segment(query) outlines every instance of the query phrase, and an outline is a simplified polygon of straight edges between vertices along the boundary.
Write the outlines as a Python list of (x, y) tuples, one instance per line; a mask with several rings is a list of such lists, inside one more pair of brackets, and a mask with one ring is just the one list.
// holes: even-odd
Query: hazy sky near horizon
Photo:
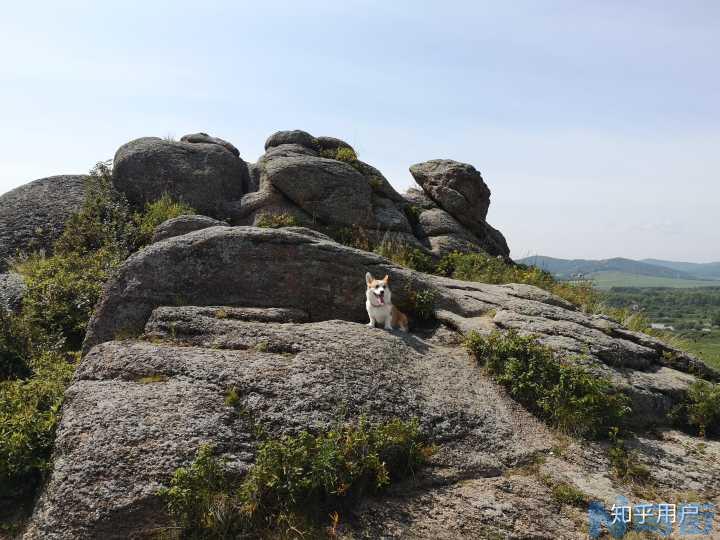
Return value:
[(516, 258), (535, 253), (564, 258), (649, 257), (700, 262), (720, 260), (720, 79), (720, 3), (713, 1), (453, 1), (286, 1), (262, 2), (214, 1), (68, 1), (5, 3), (0, 21), (0, 107), (3, 123), (0, 133), (0, 194), (38, 177), (85, 172), (97, 161), (111, 158), (118, 146), (139, 136), (176, 136), (200, 130), (231, 140), (249, 162), (259, 158), (267, 135), (282, 129), (303, 129), (313, 134), (338, 136), (353, 144), (362, 159), (378, 167), (399, 191), (414, 184), (407, 166), (427, 159), (450, 158), (475, 164), (493, 192), (488, 221), (504, 233)]

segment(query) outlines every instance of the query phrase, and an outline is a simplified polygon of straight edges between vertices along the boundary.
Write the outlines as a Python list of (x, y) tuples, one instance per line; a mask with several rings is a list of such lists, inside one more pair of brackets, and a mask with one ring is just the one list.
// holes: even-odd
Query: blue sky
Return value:
[(205, 131), (232, 141), (247, 161), (258, 159), (266, 136), (279, 129), (304, 129), (316, 135), (335, 135), (353, 143), (361, 158), (378, 167), (400, 191), (414, 184), (407, 166), (432, 158), (450, 158), (475, 164), (493, 192), (488, 221), (506, 234), (514, 258), (535, 253), (568, 258), (652, 257), (703, 262), (720, 259), (720, 69), (720, 3), (713, 1), (566, 1), (314, 1), (298, 2), (180, 1), (66, 2), (15, 2), (4, 6), (0, 26), (0, 108), (4, 125), (0, 133), (0, 193), (45, 175), (86, 172), (96, 161), (111, 158), (118, 146), (135, 137)]

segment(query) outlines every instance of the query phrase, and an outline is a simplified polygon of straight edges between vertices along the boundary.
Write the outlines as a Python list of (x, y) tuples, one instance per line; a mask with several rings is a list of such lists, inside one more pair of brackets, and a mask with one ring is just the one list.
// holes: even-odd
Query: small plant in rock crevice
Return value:
[(288, 213), (272, 214), (264, 213), (259, 215), (255, 221), (255, 226), (262, 228), (276, 228), (300, 226), (299, 220), (294, 216)]

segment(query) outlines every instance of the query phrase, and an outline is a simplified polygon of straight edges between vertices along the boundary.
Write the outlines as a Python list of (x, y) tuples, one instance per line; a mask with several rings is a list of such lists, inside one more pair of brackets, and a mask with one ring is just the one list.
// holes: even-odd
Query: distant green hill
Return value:
[(671, 287), (680, 288), (710, 286), (720, 286), (720, 263), (711, 263), (707, 264), (664, 261), (653, 259), (639, 261), (623, 258), (615, 258), (600, 260), (575, 259), (571, 260), (548, 257), (538, 255), (519, 259), (519, 263), (537, 266), (551, 273), (560, 280), (592, 279), (599, 288), (622, 287)]
[(600, 272), (620, 272), (634, 275), (658, 277), (676, 279), (697, 279), (694, 275), (684, 271), (624, 258), (615, 258), (600, 260), (590, 260), (580, 259), (568, 260), (542, 256), (538, 255), (520, 259), (520, 263), (537, 266), (553, 274), (560, 279), (575, 279)]
[(720, 262), (703, 263), (678, 262), (655, 259), (645, 259), (640, 262), (666, 267), (691, 274), (699, 278), (708, 279), (720, 279)]

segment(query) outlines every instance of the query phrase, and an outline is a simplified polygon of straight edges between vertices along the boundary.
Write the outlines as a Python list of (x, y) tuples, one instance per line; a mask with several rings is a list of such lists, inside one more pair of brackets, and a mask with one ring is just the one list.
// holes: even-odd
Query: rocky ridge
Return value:
[[(248, 418), (263, 425), (272, 436), (328, 427), (340, 413), (350, 422), (363, 415), (375, 421), (416, 417), (441, 450), (426, 471), (377, 500), (369, 500), (343, 524), (343, 538), (388, 537), (476, 537), (483, 530), (514, 538), (580, 538), (585, 514), (569, 508), (553, 510), (545, 477), (522, 472), (523, 464), (544, 462), (541, 468), (562, 481), (574, 482), (598, 499), (611, 501), (614, 488), (602, 444), (575, 443), (553, 432), (510, 399), (472, 363), (460, 345), (464, 333), (509, 328), (532, 333), (564, 355), (583, 351), (586, 365), (609, 378), (632, 398), (637, 427), (657, 426), (665, 435), (637, 440), (645, 460), (657, 466), (669, 490), (679, 487), (671, 467), (657, 456), (684, 455), (680, 441), (689, 438), (664, 427), (664, 415), (698, 373), (717, 381), (720, 375), (693, 358), (602, 317), (585, 315), (563, 300), (535, 287), (463, 282), (411, 271), (373, 254), (343, 246), (313, 231), (216, 226), (163, 240), (131, 256), (108, 286), (89, 328), (85, 357), (68, 392), (55, 455), (55, 467), (26, 538), (126, 538), (165, 525), (157, 493), (175, 468), (188, 462), (202, 443), (212, 442), (240, 475), (252, 464), (256, 444)], [(434, 291), (436, 324), (407, 334), (366, 328), (363, 302), (364, 272), (390, 275), (397, 305), (405, 304), (409, 290)], [(697, 459), (685, 484), (710, 490), (720, 471), (709, 464), (720, 455), (720, 446), (712, 442), (709, 453)], [(237, 390), (243, 414), (223, 401), (229, 388)], [(561, 457), (552, 449), (562, 443), (574, 450)]]

